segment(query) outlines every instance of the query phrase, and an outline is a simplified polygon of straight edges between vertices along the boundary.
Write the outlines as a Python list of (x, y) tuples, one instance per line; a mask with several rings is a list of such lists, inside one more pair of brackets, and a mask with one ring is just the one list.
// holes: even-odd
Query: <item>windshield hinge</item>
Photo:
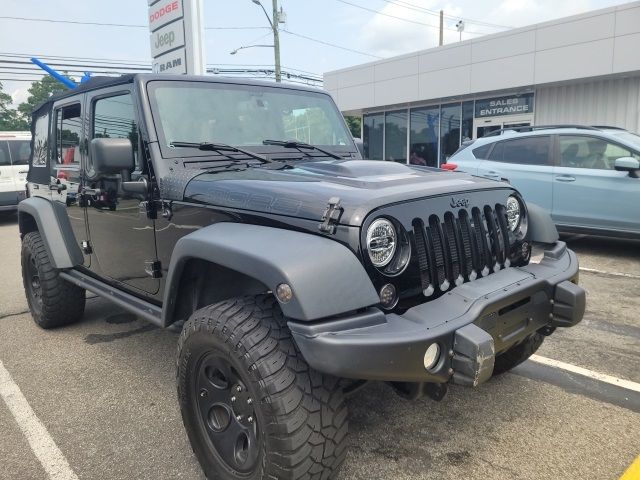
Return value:
[(343, 209), (340, 204), (340, 197), (331, 197), (328, 204), (323, 214), (322, 221), (318, 226), (319, 230), (325, 233), (334, 234), (339, 223), (340, 218), (343, 212)]
[(160, 260), (146, 260), (145, 263), (145, 272), (153, 278), (162, 278), (162, 266)]

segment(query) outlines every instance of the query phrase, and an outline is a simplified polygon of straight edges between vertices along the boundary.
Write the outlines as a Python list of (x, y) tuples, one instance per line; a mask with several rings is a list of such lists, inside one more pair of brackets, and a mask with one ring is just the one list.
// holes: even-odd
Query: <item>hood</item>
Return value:
[(437, 195), (445, 195), (487, 189), (507, 188), (504, 184), (458, 172), (453, 172), (432, 168), (410, 166), (393, 162), (358, 160), (333, 160), (299, 163), (293, 168), (276, 170), (265, 167), (247, 168), (247, 170), (198, 174), (187, 183), (184, 195), (185, 201), (273, 214), (291, 216), (320, 221), (330, 199), (337, 196), (344, 211), (340, 220), (341, 225), (359, 226), (369, 212), (385, 205)]

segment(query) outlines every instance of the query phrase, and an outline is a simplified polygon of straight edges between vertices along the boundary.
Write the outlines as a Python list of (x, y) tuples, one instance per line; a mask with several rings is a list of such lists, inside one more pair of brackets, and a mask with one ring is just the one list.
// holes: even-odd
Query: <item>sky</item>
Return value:
[[(306, 72), (319, 76), (325, 72), (437, 46), (438, 42), (438, 11), (442, 9), (445, 14), (444, 44), (460, 41), (460, 35), (454, 26), (459, 19), (465, 20), (464, 40), (544, 21), (625, 3), (624, 0), (295, 0), (278, 0), (286, 15), (286, 24), (280, 25), (281, 61), (283, 70)], [(1, 0), (0, 21), (0, 59), (7, 54), (23, 54), (37, 56), (57, 56), (120, 60), (129, 62), (150, 63), (150, 51), (146, 0), (72, 0), (58, 1), (36, 0)], [(272, 43), (271, 33), (263, 11), (250, 0), (204, 0), (206, 64), (223, 68), (238, 66), (253, 68), (273, 68), (273, 48), (256, 48), (241, 49), (235, 56), (229, 53), (241, 46)], [(2, 80), (3, 90), (11, 95), (15, 104), (26, 100), (29, 83)], [(135, 25), (130, 27), (71, 24), (10, 19), (5, 17)], [(13, 75), (0, 62), (0, 78), (18, 78)], [(267, 12), (272, 12), (271, 0), (262, 0)]]

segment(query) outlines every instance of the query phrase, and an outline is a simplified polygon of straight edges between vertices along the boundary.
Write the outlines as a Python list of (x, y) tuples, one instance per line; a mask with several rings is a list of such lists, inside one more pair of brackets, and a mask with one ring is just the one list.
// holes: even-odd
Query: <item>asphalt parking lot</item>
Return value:
[[(382, 384), (371, 384), (350, 398), (350, 451), (341, 475), (341, 479), (618, 479), (640, 452), (640, 242), (570, 236), (567, 243), (579, 253), (582, 269), (580, 279), (588, 292), (588, 306), (584, 322), (571, 329), (558, 331), (539, 349), (538, 357), (474, 390), (453, 386), (442, 403), (425, 399), (408, 403)], [(155, 328), (94, 296), (87, 301), (86, 321), (54, 331), (44, 331), (35, 326), (27, 310), (20, 273), (19, 240), (15, 217), (0, 218), (0, 385), (6, 393), (9, 383), (17, 385), (36, 417), (10, 409), (6, 399), (0, 402), (0, 479), (203, 479), (184, 432), (175, 395), (174, 364), (177, 332)], [(54, 445), (28, 426), (36, 422), (45, 428)]]

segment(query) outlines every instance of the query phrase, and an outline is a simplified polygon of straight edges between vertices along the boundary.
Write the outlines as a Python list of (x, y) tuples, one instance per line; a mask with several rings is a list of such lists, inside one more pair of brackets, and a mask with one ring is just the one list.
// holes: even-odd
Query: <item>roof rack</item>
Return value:
[(560, 124), (556, 125), (532, 125), (528, 126), (508, 127), (493, 131), (483, 136), (483, 137), (497, 136), (504, 132), (510, 131), (523, 132), (528, 132), (547, 129), (568, 128), (591, 130), (598, 130), (603, 127), (598, 127), (582, 125), (572, 124)]
[(591, 127), (598, 129), (602, 129), (619, 130), (624, 131), (627, 130), (621, 127), (614, 126), (600, 125), (594, 125)]

